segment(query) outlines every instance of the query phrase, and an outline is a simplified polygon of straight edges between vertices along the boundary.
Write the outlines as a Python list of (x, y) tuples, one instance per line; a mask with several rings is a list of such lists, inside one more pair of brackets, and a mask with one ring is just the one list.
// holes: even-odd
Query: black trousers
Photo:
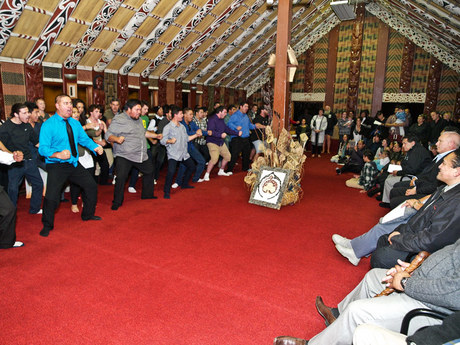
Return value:
[(10, 248), (14, 245), (16, 238), (15, 228), (16, 222), (16, 208), (11, 201), (3, 187), (0, 187), (0, 249)]
[(205, 162), (209, 162), (210, 158), (209, 150), (206, 144), (202, 145), (199, 144), (195, 142), (193, 143), (196, 149), (198, 150), (205, 160)]
[(56, 163), (54, 164), (47, 164), (46, 166), (48, 174), (46, 192), (43, 205), (43, 213), (42, 217), (43, 229), (48, 230), (52, 230), (54, 227), (54, 221), (55, 211), (59, 205), (60, 202), (62, 189), (67, 180), (81, 187), (82, 191), (83, 210), (82, 208), (81, 218), (85, 220), (94, 216), (97, 199), (97, 184), (90, 172), (83, 167), (79, 162), (75, 168), (72, 164), (66, 163)]
[(406, 262), (410, 262), (417, 253), (413, 253), (404, 251), (397, 250), (392, 248), (388, 241), (389, 234), (387, 234), (380, 237), (377, 242), (377, 249), (372, 253), (371, 258), (371, 268), (383, 268), (388, 269), (393, 267), (397, 264), (397, 260), (400, 259)]
[(143, 173), (142, 184), (142, 191), (141, 198), (152, 198), (154, 194), (154, 167), (151, 160), (149, 159), (141, 163), (134, 162), (129, 160), (122, 157), (116, 157), (115, 159), (116, 163), (117, 175), (114, 191), (113, 206), (118, 207), (122, 205), (124, 198), (124, 187), (131, 169), (133, 167), (137, 168), (141, 172)]
[(109, 165), (106, 153), (105, 154), (105, 150), (102, 155), (92, 155), (94, 162), (95, 166), (97, 161), (98, 164), (99, 162), (100, 169), (100, 173), (98, 179), (99, 184), (103, 185), (107, 185), (108, 183), (109, 169)]
[(240, 153), (242, 153), (242, 167), (243, 171), (249, 170), (250, 161), (251, 143), (249, 138), (234, 137), (231, 141), (231, 160), (228, 166), (227, 171), (233, 172), (233, 170)]
[(154, 179), (158, 181), (159, 175), (159, 173), (163, 164), (165, 160), (166, 154), (166, 150), (165, 146), (164, 146), (159, 143), (151, 146), (152, 158), (152, 159), (154, 166)]
[(196, 167), (193, 160), (190, 156), (187, 160), (179, 161), (172, 159), (168, 159), (168, 170), (164, 187), (164, 194), (169, 196), (174, 175), (178, 164), (181, 163), (186, 167), (186, 169), (182, 183), (181, 187), (189, 185), (190, 180), (191, 176), (194, 171)]

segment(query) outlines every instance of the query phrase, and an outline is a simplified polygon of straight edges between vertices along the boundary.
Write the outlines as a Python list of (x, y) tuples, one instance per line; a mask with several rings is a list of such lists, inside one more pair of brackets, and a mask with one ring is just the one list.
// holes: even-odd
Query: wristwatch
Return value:
[(408, 281), (408, 277), (405, 277), (401, 279), (400, 283), (403, 289), (404, 290), (405, 290), (407, 279)]

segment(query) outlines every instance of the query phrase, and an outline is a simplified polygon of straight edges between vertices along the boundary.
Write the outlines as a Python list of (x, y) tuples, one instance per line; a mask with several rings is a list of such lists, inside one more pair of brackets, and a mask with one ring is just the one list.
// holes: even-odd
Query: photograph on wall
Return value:
[(257, 182), (253, 188), (249, 202), (258, 205), (276, 209), (280, 209), (283, 196), (288, 184), (290, 174), (290, 170), (279, 168), (265, 166), (261, 166), (258, 176)]

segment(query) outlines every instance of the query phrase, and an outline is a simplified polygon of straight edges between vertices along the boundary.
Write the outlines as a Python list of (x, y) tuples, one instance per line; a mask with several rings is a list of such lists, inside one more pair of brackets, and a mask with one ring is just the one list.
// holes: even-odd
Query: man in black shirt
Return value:
[(38, 168), (36, 159), (33, 158), (29, 148), (29, 142), (38, 147), (38, 136), (29, 123), (30, 112), (25, 104), (17, 103), (12, 106), (11, 118), (0, 127), (0, 140), (7, 152), (11, 153), (15, 151), (20, 151), (24, 153), (24, 158), (23, 162), (14, 163), (9, 167), (8, 174), (8, 194), (14, 206), (16, 206), (18, 197), (18, 189), (24, 177), (28, 180), (32, 187), (32, 192), (29, 213), (34, 214), (41, 214), (41, 204), (43, 192), (43, 183)]

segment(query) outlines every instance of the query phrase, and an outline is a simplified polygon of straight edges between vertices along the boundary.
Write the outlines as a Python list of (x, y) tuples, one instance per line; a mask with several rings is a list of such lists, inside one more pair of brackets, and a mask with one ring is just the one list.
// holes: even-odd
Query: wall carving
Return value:
[(292, 93), (291, 96), (291, 101), (308, 102), (324, 102), (325, 100), (326, 93)]
[(383, 93), (383, 95), (382, 102), (389, 103), (425, 103), (426, 95), (425, 93)]
[(7, 42), (24, 9), (27, 0), (17, 1), (19, 0), (6, 0), (1, 4), (0, 11), (1, 24), (0, 27), (0, 53), (1, 53)]
[(362, 47), (363, 36), (364, 16), (364, 8), (363, 4), (359, 4), (356, 10), (357, 16), (353, 26), (351, 46), (350, 59), (350, 67), (349, 76), (348, 89), (347, 110), (355, 110), (357, 106), (359, 83), (361, 61)]
[(425, 103), (424, 111), (427, 115), (431, 112), (436, 110), (437, 103), (438, 93), (441, 77), (442, 65), (440, 61), (433, 56), (430, 63), (430, 68), (427, 86), (426, 98)]
[(411, 88), (411, 83), (413, 67), (414, 62), (415, 46), (410, 40), (406, 38), (403, 51), (403, 56), (401, 66), (401, 71), (400, 80), (399, 91), (403, 93), (409, 93)]

